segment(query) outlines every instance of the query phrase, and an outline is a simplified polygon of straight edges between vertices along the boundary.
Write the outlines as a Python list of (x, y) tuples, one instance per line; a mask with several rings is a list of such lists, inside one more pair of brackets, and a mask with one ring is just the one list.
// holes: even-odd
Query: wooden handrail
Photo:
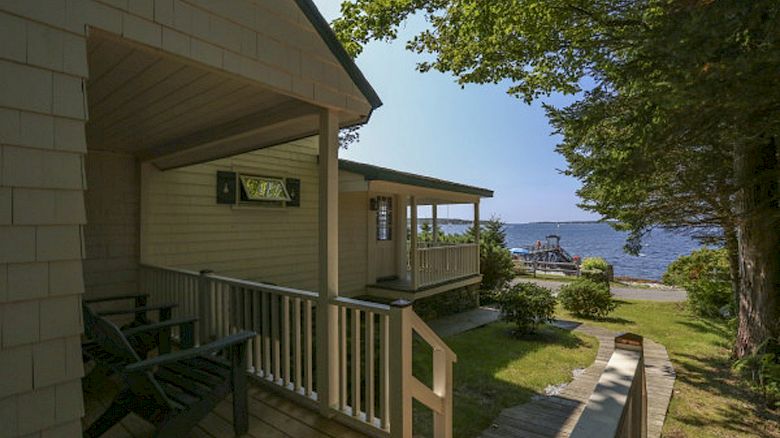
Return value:
[(457, 362), (457, 355), (450, 348), (416, 313), (412, 312), (411, 315), (411, 324), (414, 331), (430, 345), (436, 350), (440, 350), (444, 351), (452, 362)]
[(615, 337), (615, 349), (597, 385), (570, 436), (572, 438), (594, 438), (598, 437), (633, 438), (645, 438), (647, 434), (647, 395), (642, 336), (628, 333)]

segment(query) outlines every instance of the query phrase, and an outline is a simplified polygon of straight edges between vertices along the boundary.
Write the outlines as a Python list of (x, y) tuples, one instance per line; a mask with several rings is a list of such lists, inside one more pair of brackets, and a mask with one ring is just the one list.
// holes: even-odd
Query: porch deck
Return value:
[[(368, 438), (362, 434), (301, 405), (293, 402), (267, 389), (256, 383), (252, 383), (249, 390), (249, 432), (243, 437), (262, 438), (287, 437), (348, 438)], [(95, 385), (84, 386), (85, 415), (81, 422), (85, 430), (109, 405), (112, 399), (119, 389), (118, 383), (114, 379), (106, 378), (99, 378)], [(232, 401), (228, 398), (220, 403), (217, 408), (204, 419), (189, 435), (193, 437), (216, 437), (225, 438), (234, 436), (232, 422)], [(152, 426), (134, 414), (130, 414), (121, 422), (107, 432), (104, 436), (108, 438), (145, 438), (153, 436), (154, 430)]]
[(367, 295), (364, 297), (384, 298), (389, 301), (400, 298), (413, 300), (422, 298), (440, 293), (446, 291), (480, 283), (482, 278), (480, 274), (469, 274), (463, 276), (416, 288), (414, 288), (409, 278), (399, 278), (380, 281), (366, 286)]

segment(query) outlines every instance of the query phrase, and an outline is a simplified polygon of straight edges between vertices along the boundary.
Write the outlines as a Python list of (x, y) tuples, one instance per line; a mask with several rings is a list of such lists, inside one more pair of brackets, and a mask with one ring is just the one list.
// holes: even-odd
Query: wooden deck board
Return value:
[[(331, 419), (325, 418), (317, 412), (295, 403), (255, 383), (251, 383), (249, 391), (249, 432), (243, 437), (250, 438), (367, 438), (367, 436)], [(97, 384), (86, 385), (84, 390), (85, 414), (81, 424), (84, 429), (99, 417), (108, 406), (119, 389), (116, 379), (102, 377)], [(199, 438), (217, 437), (222, 438), (234, 436), (232, 424), (232, 399), (228, 397), (219, 404), (188, 436)], [(147, 438), (153, 435), (154, 429), (149, 423), (134, 414), (130, 414), (121, 422), (107, 432), (104, 436), (108, 438)]]

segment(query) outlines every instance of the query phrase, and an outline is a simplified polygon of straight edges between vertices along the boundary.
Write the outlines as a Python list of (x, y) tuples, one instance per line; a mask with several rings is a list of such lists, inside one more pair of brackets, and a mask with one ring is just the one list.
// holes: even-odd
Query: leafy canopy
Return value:
[[(424, 56), (417, 69), (452, 73), (459, 84), (507, 83), (508, 92), (528, 102), (553, 93), (579, 94), (578, 101), (566, 108), (546, 107), (551, 124), (563, 138), (557, 149), (570, 163), (566, 173), (583, 181), (581, 207), (619, 221), (619, 227), (632, 232), (627, 250), (638, 253), (640, 238), (654, 225), (691, 230), (705, 242), (720, 239), (720, 230), (734, 227), (733, 146), (764, 141), (780, 133), (780, 89), (775, 78), (780, 68), (780, 2), (773, 0), (744, 1), (740, 0), (604, 0), (353, 0), (342, 3), (342, 17), (334, 22), (335, 31), (350, 52), (357, 56), (368, 41), (397, 39), (400, 25), (413, 14), (422, 15), (429, 26), (406, 42), (409, 49)], [(756, 178), (778, 178), (772, 171), (755, 174)]]

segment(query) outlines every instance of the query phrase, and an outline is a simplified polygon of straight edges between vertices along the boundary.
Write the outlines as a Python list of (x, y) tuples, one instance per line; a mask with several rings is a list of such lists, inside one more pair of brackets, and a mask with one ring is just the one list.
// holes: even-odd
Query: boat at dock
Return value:
[(545, 237), (544, 241), (538, 240), (533, 244), (510, 248), (513, 259), (519, 264), (530, 267), (533, 267), (534, 271), (539, 270), (569, 273), (575, 273), (579, 271), (580, 256), (573, 256), (560, 245), (560, 236), (552, 234)]

